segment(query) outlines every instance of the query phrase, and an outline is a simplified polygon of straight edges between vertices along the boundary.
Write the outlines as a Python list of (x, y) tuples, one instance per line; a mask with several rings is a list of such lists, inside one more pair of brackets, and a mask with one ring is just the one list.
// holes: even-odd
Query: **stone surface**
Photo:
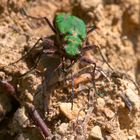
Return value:
[(59, 126), (58, 131), (60, 134), (65, 134), (67, 131), (68, 127), (68, 123), (63, 123)]
[(138, 96), (138, 92), (135, 86), (132, 82), (126, 81), (124, 81), (125, 85), (126, 88), (125, 93), (129, 100), (133, 103), (135, 108), (138, 110), (140, 109), (140, 97)]
[(114, 117), (115, 113), (111, 110), (109, 108), (105, 108), (104, 111), (104, 112), (106, 116), (106, 117), (110, 119)]
[(99, 5), (100, 4), (104, 3), (103, 2), (102, 0), (80, 0), (80, 3), (82, 8), (88, 10), (86, 9), (91, 9)]
[(99, 109), (103, 109), (105, 105), (105, 103), (104, 99), (99, 97), (97, 100), (97, 106)]
[(73, 120), (77, 118), (79, 112), (79, 114), (79, 118), (78, 116), (79, 119), (84, 117), (84, 112), (82, 111), (80, 111), (80, 114), (79, 111), (81, 109), (79, 108), (78, 107), (76, 104), (73, 104), (73, 108), (72, 110), (71, 107), (72, 104), (70, 103), (60, 103), (60, 109), (63, 114), (70, 120)]
[(99, 140), (103, 138), (102, 135), (101, 129), (97, 124), (96, 126), (92, 128), (91, 133), (90, 131), (89, 139), (94, 140), (95, 139), (99, 139)]

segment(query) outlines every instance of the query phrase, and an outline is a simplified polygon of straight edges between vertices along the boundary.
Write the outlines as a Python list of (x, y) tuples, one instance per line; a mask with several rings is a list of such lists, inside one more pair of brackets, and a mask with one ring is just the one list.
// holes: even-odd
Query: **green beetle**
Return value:
[[(10, 64), (11, 65), (18, 62), (19, 61), (23, 58), (30, 54), (33, 49), (37, 46), (40, 41), (42, 41), (43, 42), (39, 45), (42, 46), (42, 52), (40, 52), (36, 59), (37, 60), (35, 64), (31, 69), (31, 70), (22, 75), (23, 76), (30, 72), (31, 71), (36, 68), (38, 62), (41, 56), (41, 55), (45, 53), (49, 58), (48, 62), (45, 66), (47, 67), (46, 74), (46, 87), (49, 88), (49, 82), (52, 77), (54, 71), (61, 67), (63, 71), (65, 71), (69, 69), (77, 60), (83, 61), (87, 63), (91, 63), (95, 65), (96, 68), (96, 64), (88, 59), (84, 57), (84, 52), (85, 52), (97, 46), (93, 45), (86, 45), (86, 39), (88, 34), (95, 29), (93, 25), (88, 31), (86, 28), (86, 26), (83, 20), (75, 16), (70, 15), (65, 13), (61, 13), (57, 15), (56, 15), (53, 22), (53, 26), (47, 17), (43, 17), (46, 21), (54, 33), (54, 35), (52, 36), (40, 38), (30, 50), (21, 58), (15, 62)], [(74, 78), (72, 73), (72, 99), (74, 95)], [(27, 15), (25, 11), (24, 12), (27, 17), (37, 19), (41, 19), (43, 18), (38, 18)], [(59, 59), (55, 65), (52, 60), (56, 61), (52, 58), (57, 58)], [(66, 62), (67, 58), (71, 63), (67, 65), (64, 65), (68, 62)], [(95, 72), (95, 67), (94, 70)]]
[(62, 37), (62, 44), (66, 44), (64, 45), (64, 49), (66, 53), (66, 55), (68, 55), (70, 57), (74, 57), (80, 54), (80, 49), (82, 46), (83, 42), (86, 37), (87, 33), (86, 32), (86, 26), (84, 22), (82, 21), (84, 20), (82, 20), (77, 17), (73, 16), (63, 13), (60, 13), (62, 14), (57, 15), (54, 20), (54, 24), (56, 29), (57, 29), (58, 35), (59, 33)]
[[(92, 45), (86, 45), (86, 41), (87, 35), (91, 32), (96, 28), (95, 26), (91, 26), (89, 30), (86, 29), (86, 26), (83, 20), (75, 16), (70, 15), (66, 13), (62, 13), (58, 14), (54, 17), (53, 24), (51, 23), (47, 17), (40, 17), (42, 18), (33, 17), (29, 15), (23, 10), (23, 12), (27, 17), (39, 20), (40, 19), (45, 19), (49, 26), (52, 30), (54, 33), (54, 35), (48, 37), (48, 36), (40, 38), (30, 50), (21, 58), (15, 62), (10, 64), (11, 65), (12, 65), (18, 62), (23, 58), (30, 54), (34, 47), (35, 48), (37, 46), (40, 41), (42, 41), (42, 45), (41, 43), (42, 49), (42, 54), (41, 52), (39, 57), (44, 53), (48, 56), (54, 57), (52, 56), (57, 56), (63, 60), (70, 59), (72, 64), (73, 63), (75, 62), (79, 59), (82, 61), (87, 61), (85, 62), (89, 63), (89, 59), (88, 61), (87, 58), (83, 58), (85, 52), (94, 48), (98, 46)], [(64, 61), (59, 62), (62, 63), (59, 65), (64, 65)], [(34, 65), (36, 66), (33, 66), (32, 70), (35, 69), (37, 64)], [(69, 68), (71, 65), (67, 67)], [(26, 75), (26, 74), (27, 73), (23, 74)], [(38, 58), (37, 59), (39, 62)]]
[(73, 16), (72, 16), (64, 13), (60, 13), (62, 14), (57, 15), (54, 20), (54, 24), (58, 32), (62, 37), (63, 35), (62, 40), (62, 44), (66, 44), (64, 45), (64, 49), (66, 53), (66, 55), (67, 55), (71, 57), (74, 57), (80, 54), (80, 49), (82, 46), (83, 42), (86, 37), (87, 33), (86, 32), (86, 26), (84, 22), (82, 21), (84, 20), (82, 20), (77, 17)]

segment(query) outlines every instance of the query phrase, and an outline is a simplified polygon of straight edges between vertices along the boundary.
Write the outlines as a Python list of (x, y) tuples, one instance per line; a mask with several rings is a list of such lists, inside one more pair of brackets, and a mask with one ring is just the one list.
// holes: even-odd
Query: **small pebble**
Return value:
[(103, 139), (101, 129), (98, 125), (94, 127), (93, 127), (91, 131), (89, 136), (89, 140), (99, 139), (99, 140)]
[(101, 0), (81, 0), (80, 2), (82, 9), (86, 10), (89, 9), (93, 9), (93, 8), (98, 6), (98, 5), (103, 3), (103, 1)]
[(99, 97), (97, 100), (97, 105), (98, 109), (103, 109), (105, 105), (105, 103), (104, 99)]
[[(77, 117), (79, 118), (78, 119), (82, 118), (80, 119), (84, 118), (85, 114), (83, 111), (80, 111), (80, 114), (79, 112), (80, 108), (77, 108), (79, 107), (75, 104), (73, 104), (73, 108), (71, 108), (72, 104), (70, 103), (60, 103), (60, 109), (63, 114), (70, 120), (74, 120), (78, 118)], [(79, 115), (79, 117), (78, 117), (78, 113)]]
[(67, 131), (68, 127), (68, 123), (63, 123), (59, 126), (58, 130), (60, 134), (65, 134)]
[(132, 103), (133, 104), (134, 104), (135, 109), (138, 110), (140, 109), (140, 97), (138, 96), (138, 92), (134, 84), (131, 82), (127, 80), (124, 80), (123, 83), (125, 84), (126, 90), (124, 90), (124, 92), (125, 94)]
[(136, 136), (134, 135), (132, 136), (128, 136), (128, 140), (136, 140)]
[(110, 119), (114, 117), (115, 113), (111, 110), (109, 108), (105, 108), (104, 111), (104, 112), (106, 116), (106, 117)]
[(130, 88), (128, 88), (126, 94), (126, 95), (129, 99), (134, 105), (134, 106), (138, 111), (140, 108), (140, 99), (138, 95)]
[(17, 110), (14, 114), (13, 119), (12, 117), (13, 120), (11, 124), (10, 125), (10, 129), (11, 127), (13, 132), (20, 131), (20, 129), (25, 128), (30, 124), (28, 123), (30, 123), (28, 118), (25, 114), (25, 110), (23, 106), (22, 108), (17, 109)]

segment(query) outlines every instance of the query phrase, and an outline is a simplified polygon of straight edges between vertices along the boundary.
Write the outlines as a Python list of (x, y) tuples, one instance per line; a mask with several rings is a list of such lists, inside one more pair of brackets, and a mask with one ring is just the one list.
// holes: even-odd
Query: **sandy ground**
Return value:
[[(140, 94), (138, 88), (140, 84), (140, 0), (63, 0), (6, 0), (0, 0), (0, 76), (1, 80), (8, 80), (16, 89), (15, 95), (10, 95), (5, 88), (0, 87), (0, 140), (44, 140), (45, 138), (42, 131), (35, 123), (30, 116), (25, 106), (26, 102), (33, 104), (52, 134), (52, 135), (45, 139), (68, 140), (94, 140), (98, 139), (103, 140), (136, 140), (140, 139)], [(69, 77), (70, 73), (65, 74), (61, 70), (54, 72), (48, 85), (51, 85), (45, 91), (46, 85), (44, 81), (44, 77), (48, 77), (59, 61), (59, 58), (46, 58), (46, 55), (42, 56), (37, 68), (33, 72), (29, 73), (23, 77), (20, 76), (31, 69), (35, 62), (40, 49), (34, 49), (27, 58), (7, 67), (6, 66), (22, 57), (36, 42), (39, 38), (49, 36), (54, 34), (43, 19), (38, 20), (27, 17), (23, 12), (23, 8), (29, 15), (37, 17), (42, 17), (46, 16), (52, 22), (56, 13), (65, 12), (79, 17), (84, 20), (87, 25), (95, 24), (98, 28), (87, 36), (88, 44), (94, 44), (99, 46), (102, 53), (107, 62), (113, 69), (113, 70), (105, 63), (97, 49), (86, 52), (85, 56), (96, 63), (97, 67), (103, 72), (96, 70), (94, 82), (92, 72), (93, 66), (89, 64), (82, 64), (78, 62), (71, 67), (72, 72), (79, 75), (75, 77), (75, 86), (74, 90), (75, 94), (73, 101), (73, 109), (71, 109), (71, 95), (72, 91), (71, 84), (71, 78), (66, 80), (64, 77)], [(49, 73), (44, 72), (46, 67)]]

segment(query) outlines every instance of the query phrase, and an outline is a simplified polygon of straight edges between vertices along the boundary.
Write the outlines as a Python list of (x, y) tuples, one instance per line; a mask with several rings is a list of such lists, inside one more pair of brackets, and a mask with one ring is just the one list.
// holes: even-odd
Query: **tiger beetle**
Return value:
[[(42, 18), (33, 17), (29, 15), (24, 11), (23, 11), (26, 16), (30, 18), (37, 19), (45, 19), (45, 20), (51, 29), (53, 31), (54, 35), (53, 39), (49, 37), (39, 38), (38, 40), (32, 48), (20, 59), (15, 62), (10, 64), (11, 65), (18, 62), (19, 61), (24, 58), (31, 53), (32, 50), (37, 46), (40, 41), (42, 41), (42, 50), (36, 61), (35, 65), (31, 68), (29, 72), (33, 70), (37, 67), (37, 63), (38, 63), (43, 53), (44, 54), (45, 52), (45, 55), (50, 56), (57, 56), (61, 59), (60, 64), (53, 70), (56, 71), (60, 66), (63, 71), (64, 72), (68, 72), (66, 71), (74, 65), (76, 61), (82, 62), (93, 65), (93, 77), (96, 69), (96, 63), (86, 57), (84, 57), (85, 52), (92, 49), (98, 48), (99, 52), (100, 51), (99, 47), (95, 45), (87, 45), (87, 35), (93, 31), (96, 27), (94, 26), (88, 27), (88, 29), (87, 30), (86, 25), (83, 20), (75, 16), (70, 15), (65, 13), (61, 13), (55, 16), (55, 17), (52, 24), (47, 17), (40, 17)], [(72, 91), (71, 99), (72, 101), (72, 106), (73, 108), (74, 88), (74, 77), (72, 72), (71, 71)], [(70, 62), (70, 64), (66, 66), (66, 63), (68, 59)], [(48, 82), (51, 78), (50, 74), (47, 78), (47, 80)], [(107, 62), (106, 61), (102, 55), (101, 53), (100, 53), (105, 62)], [(24, 75), (28, 73), (28, 72), (24, 74)]]

